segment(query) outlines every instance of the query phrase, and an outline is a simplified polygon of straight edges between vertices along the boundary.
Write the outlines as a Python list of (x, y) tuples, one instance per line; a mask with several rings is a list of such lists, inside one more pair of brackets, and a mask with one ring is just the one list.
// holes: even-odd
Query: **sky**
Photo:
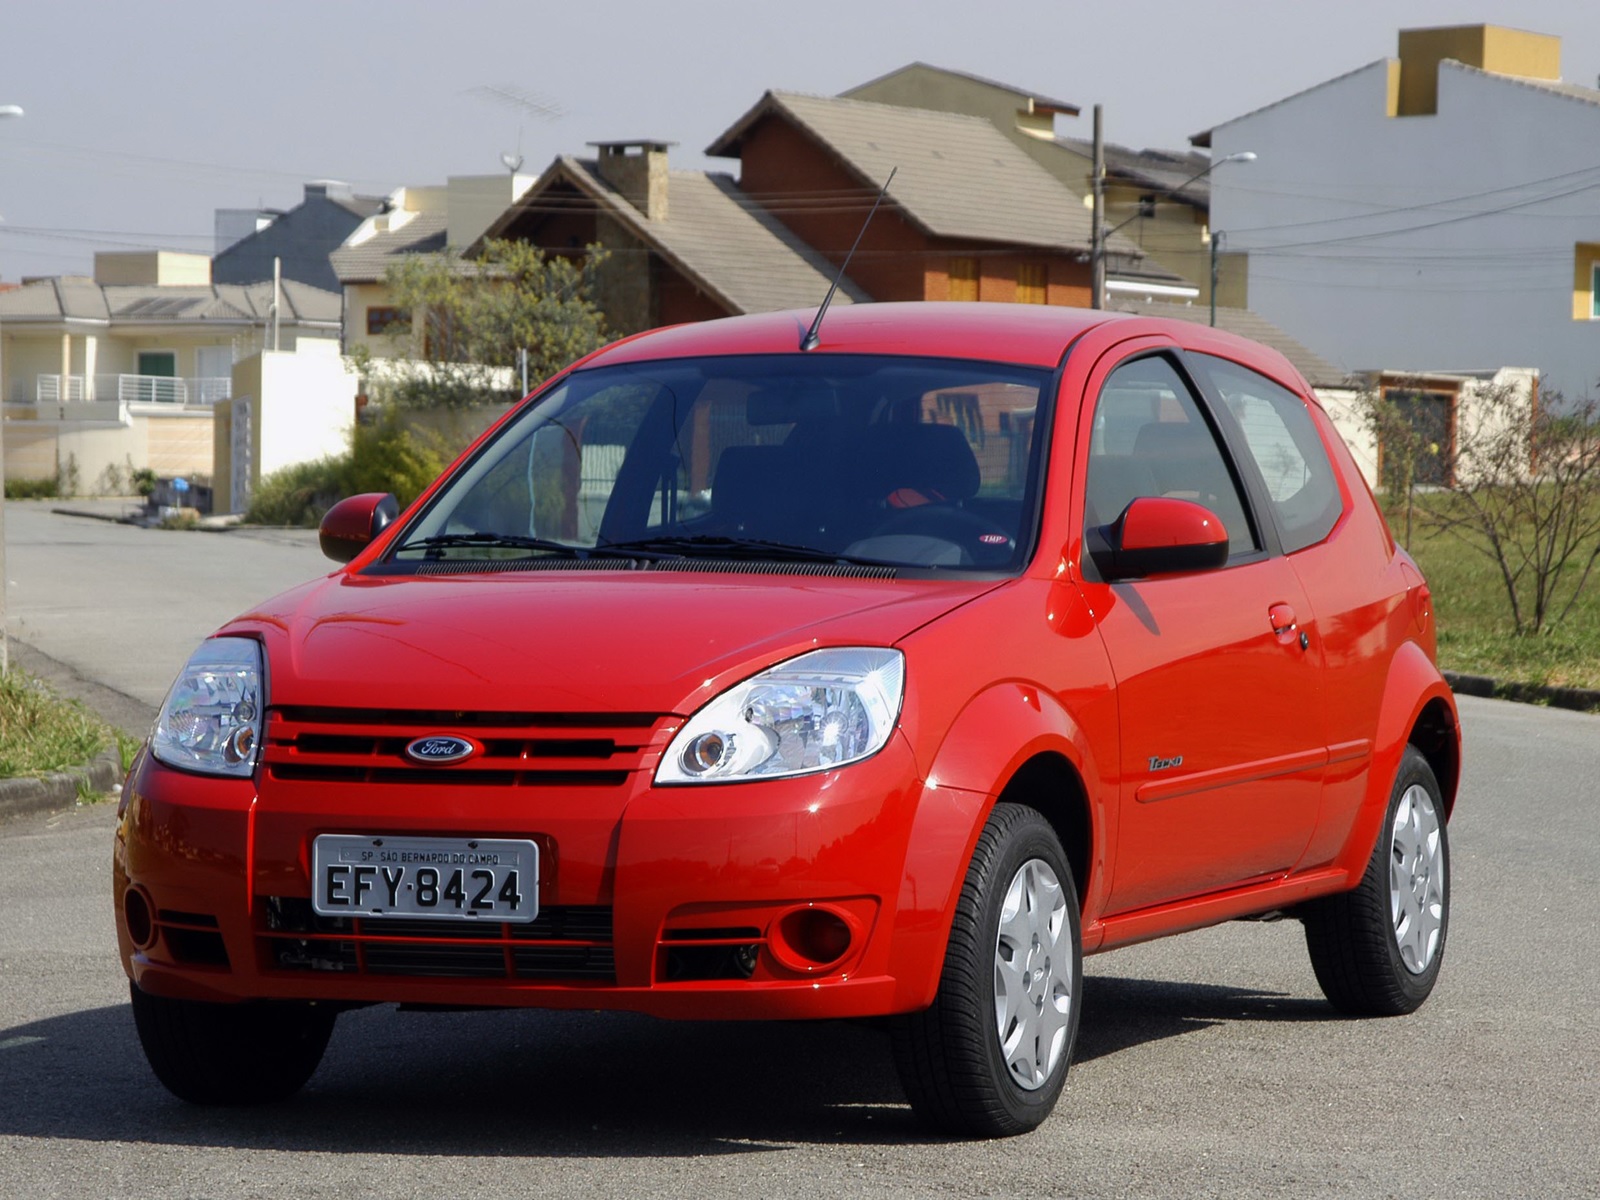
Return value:
[(521, 153), (525, 173), (537, 174), (559, 154), (584, 154), (587, 141), (643, 139), (673, 142), (672, 166), (737, 171), (736, 161), (707, 159), (701, 152), (771, 89), (832, 95), (916, 60), (980, 75), (1080, 106), (1083, 116), (1058, 119), (1058, 133), (1088, 138), (1093, 104), (1103, 105), (1106, 139), (1135, 147), (1185, 148), (1195, 133), (1396, 52), (1398, 29), (1489, 22), (1562, 37), (1562, 77), (1594, 87), (1600, 75), (1600, 5), (1589, 0), (1336, 0), (1029, 0), (808, 0), (382, 0), (5, 0), (0, 6), (0, 105), (20, 105), (24, 116), (0, 119), (0, 280), (91, 271), (95, 251), (156, 248), (212, 253), (215, 209), (293, 208), (310, 180), (342, 179), (364, 195), (502, 170), (501, 155)]

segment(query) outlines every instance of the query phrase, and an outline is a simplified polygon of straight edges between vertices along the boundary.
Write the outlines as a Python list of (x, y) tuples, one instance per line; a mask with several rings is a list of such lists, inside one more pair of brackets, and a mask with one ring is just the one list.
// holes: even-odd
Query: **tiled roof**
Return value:
[[(0, 293), (0, 316), (7, 322), (80, 320), (148, 324), (259, 323), (268, 318), (273, 298), (273, 284), (166, 286), (144, 285), (100, 285), (84, 277), (60, 277), (34, 281), (14, 290)], [(282, 282), (280, 318), (293, 323), (338, 326), (342, 316), (342, 296), (293, 281)]]
[[(1318, 388), (1347, 386), (1350, 375), (1305, 346), (1278, 327), (1250, 310), (1221, 306), (1216, 309), (1216, 327), (1256, 341), (1276, 350), (1290, 360), (1312, 386)], [(1210, 317), (1209, 305), (1191, 305), (1160, 301), (1143, 301), (1114, 298), (1107, 307), (1136, 315), (1208, 324)]]
[(920, 71), (963, 79), (1030, 101), (1036, 109), (1059, 112), (1068, 115), (1076, 115), (1081, 111), (1079, 106), (1062, 100), (1052, 99), (1035, 92), (968, 72), (939, 67), (916, 60), (906, 66), (884, 74), (846, 91), (845, 96), (871, 89), (876, 85), (905, 74)]
[[(1209, 205), (1209, 178), (1193, 179), (1211, 166), (1211, 156), (1199, 152), (1151, 149), (1137, 150), (1107, 142), (1103, 149), (1108, 178), (1123, 180), (1163, 196), (1169, 196), (1204, 211)], [(1088, 140), (1056, 137), (1053, 143), (1084, 158), (1086, 172), (1092, 162), (1093, 144)]]
[[(650, 220), (603, 179), (595, 162), (562, 156), (485, 235), (496, 236), (518, 220), (520, 215), (541, 209), (554, 182), (567, 181), (592, 202), (603, 207), (707, 293), (717, 298), (733, 313), (754, 313), (819, 304), (833, 280), (835, 269), (760, 206), (741, 193), (728, 175), (690, 171), (669, 171), (666, 219)], [(843, 281), (834, 303), (868, 299), (850, 280)]]
[[(744, 136), (762, 119), (775, 115), (796, 124), (835, 154), (866, 188), (876, 189), (895, 170), (887, 195), (904, 215), (930, 236), (1035, 247), (1088, 250), (1091, 244), (1091, 216), (1078, 198), (984, 118), (861, 101), (771, 91), (705, 151), (715, 156), (738, 156)], [(1106, 248), (1135, 259), (1143, 254), (1130, 240), (1114, 236)]]
[(330, 260), (341, 283), (347, 284), (379, 281), (383, 279), (389, 263), (395, 256), (408, 253), (438, 252), (446, 249), (447, 229), (447, 215), (442, 213), (420, 213), (413, 216), (397, 230), (378, 232), (355, 245), (347, 244), (332, 252)]

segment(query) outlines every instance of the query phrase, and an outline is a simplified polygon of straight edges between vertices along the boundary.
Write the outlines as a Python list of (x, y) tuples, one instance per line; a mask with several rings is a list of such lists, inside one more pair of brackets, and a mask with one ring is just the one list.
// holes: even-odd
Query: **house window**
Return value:
[(1393, 417), (1384, 421), (1379, 433), (1378, 452), (1378, 472), (1381, 486), (1390, 491), (1406, 491), (1416, 486), (1448, 487), (1454, 483), (1456, 407), (1457, 395), (1453, 392), (1404, 387), (1383, 387), (1382, 398)]
[(948, 298), (953, 301), (976, 301), (979, 297), (977, 264), (975, 258), (960, 257), (949, 260), (949, 291)]
[(368, 306), (366, 315), (368, 336), (377, 336), (387, 333), (392, 325), (409, 323), (409, 315), (403, 309), (392, 306)]
[(1040, 262), (1027, 262), (1019, 264), (1017, 271), (1016, 302), (1020, 303), (1039, 304), (1047, 303), (1046, 283), (1047, 275), (1045, 263)]
[(1591, 262), (1590, 267), (1590, 319), (1600, 319), (1600, 262)]

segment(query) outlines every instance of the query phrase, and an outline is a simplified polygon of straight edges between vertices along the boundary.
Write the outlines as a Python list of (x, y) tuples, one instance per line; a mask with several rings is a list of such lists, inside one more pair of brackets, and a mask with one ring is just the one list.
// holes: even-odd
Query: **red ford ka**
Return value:
[(125, 788), (115, 848), (115, 908), (139, 1035), (155, 1074), (182, 1099), (239, 1104), (291, 1095), (315, 1070), (340, 1011), (365, 1004), (626, 1009), (680, 1019), (893, 1017), (897, 1061), (914, 1110), (938, 1128), (969, 1134), (1016, 1134), (1049, 1115), (1068, 1072), (1080, 1011), (1083, 955), (1241, 917), (1283, 913), (1303, 921), (1314, 972), (1332, 1005), (1351, 1014), (1405, 1014), (1434, 987), (1446, 942), (1449, 894), (1446, 826), (1461, 769), (1457, 711), (1437, 668), (1429, 589), (1389, 531), (1340, 438), (1289, 362), (1262, 346), (1191, 324), (1028, 305), (876, 304), (831, 310), (812, 344), (808, 314), (770, 314), (650, 332), (590, 355), (507, 415), (403, 515), (387, 495), (346, 499), (322, 523), (322, 547), (345, 566), (233, 620), (200, 648), (175, 683)]

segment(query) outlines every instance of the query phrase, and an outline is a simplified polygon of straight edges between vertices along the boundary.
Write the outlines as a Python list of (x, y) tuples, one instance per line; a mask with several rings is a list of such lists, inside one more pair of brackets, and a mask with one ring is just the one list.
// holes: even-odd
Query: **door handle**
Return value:
[(1287, 637), (1295, 632), (1297, 627), (1296, 617), (1292, 606), (1280, 603), (1270, 606), (1268, 616), (1273, 632), (1281, 638)]
[(1309, 635), (1303, 630), (1299, 629), (1293, 608), (1287, 604), (1279, 603), (1271, 606), (1268, 613), (1270, 625), (1275, 636), (1281, 644), (1288, 645), (1298, 642), (1301, 651), (1309, 648)]

